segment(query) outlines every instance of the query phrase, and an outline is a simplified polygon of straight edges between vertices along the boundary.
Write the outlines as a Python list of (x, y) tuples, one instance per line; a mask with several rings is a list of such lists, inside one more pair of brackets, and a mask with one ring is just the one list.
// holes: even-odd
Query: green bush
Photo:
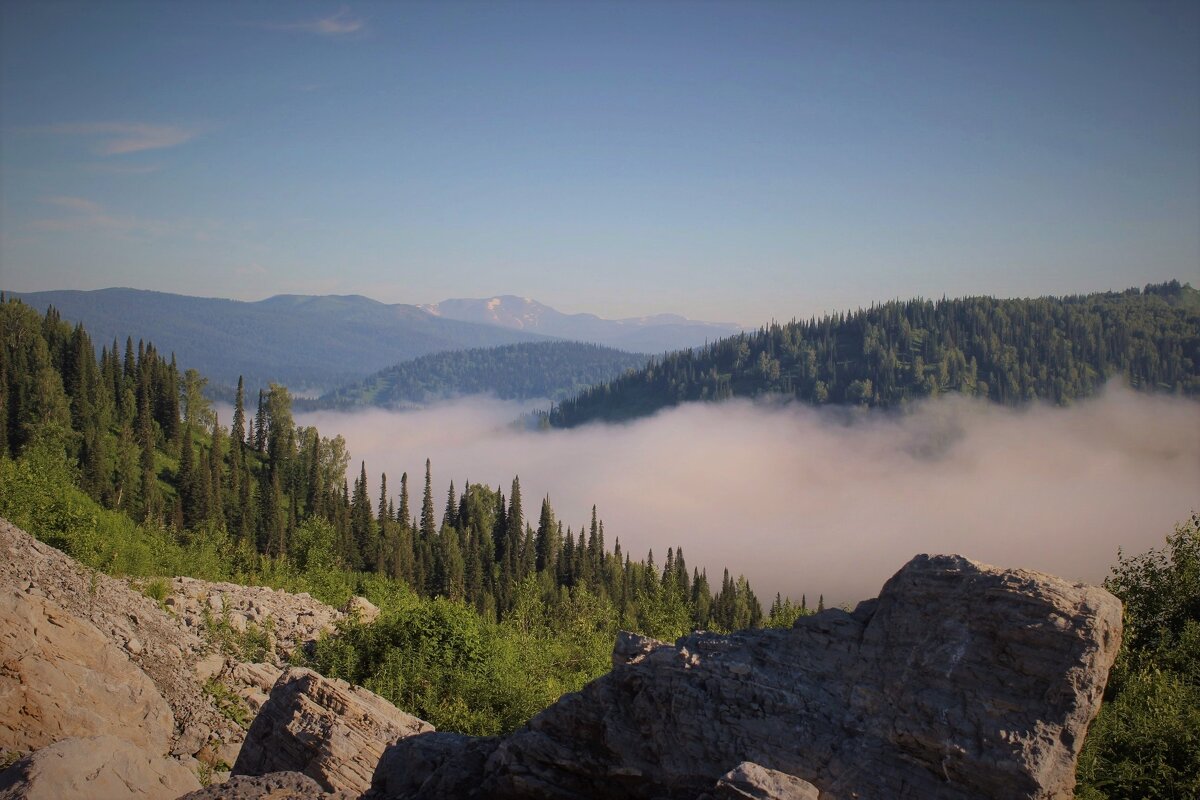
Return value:
[(1125, 603), (1125, 630), (1122, 648), (1109, 680), (1105, 703), (1087, 738), (1078, 765), (1078, 797), (1088, 800), (1150, 800), (1200, 797), (1200, 516), (1194, 515), (1167, 538), (1166, 546), (1132, 558), (1121, 555), (1105, 585)]

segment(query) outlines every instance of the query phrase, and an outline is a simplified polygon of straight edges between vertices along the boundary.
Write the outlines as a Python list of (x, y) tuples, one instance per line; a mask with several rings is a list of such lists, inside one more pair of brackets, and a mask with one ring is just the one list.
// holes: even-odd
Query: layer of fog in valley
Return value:
[(1120, 548), (1135, 553), (1161, 544), (1174, 525), (1200, 506), (1200, 404), (1128, 391), (1113, 384), (1101, 397), (1063, 409), (1041, 405), (1014, 410), (956, 397), (923, 402), (900, 414), (746, 402), (686, 405), (625, 425), (596, 425), (566, 431), (526, 432), (507, 425), (526, 407), (477, 397), (419, 411), (316, 412), (297, 415), (297, 423), (316, 425), (324, 435), (343, 434), (353, 455), (352, 479), (365, 458), (373, 494), (384, 471), (393, 494), (407, 469), (416, 512), (419, 508), (425, 458), (432, 458), (436, 511), (440, 519), (449, 480), (482, 482), (508, 490), (514, 473), (520, 476), (526, 516), (535, 524), (540, 498), (548, 492), (557, 515), (576, 530), (588, 521), (593, 502), (604, 520), (608, 547), (616, 537), (636, 559), (652, 548), (660, 567), (669, 546), (682, 546), (688, 566), (705, 566), (718, 587), (722, 566), (746, 574), (765, 606), (776, 593), (841, 604), (876, 595), (883, 582), (916, 552), (959, 553), (990, 563), (1036, 569), (1091, 582), (1102, 581)]

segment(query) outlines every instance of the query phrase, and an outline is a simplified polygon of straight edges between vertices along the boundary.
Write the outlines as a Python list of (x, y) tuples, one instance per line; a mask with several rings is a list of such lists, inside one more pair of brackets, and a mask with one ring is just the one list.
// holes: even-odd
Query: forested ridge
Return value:
[(960, 299), (893, 301), (853, 312), (769, 326), (696, 349), (681, 351), (651, 360), (643, 369), (591, 388), (553, 407), (547, 418), (553, 426), (568, 427), (595, 420), (628, 420), (683, 402), (775, 395), (812, 403), (893, 407), (916, 399), (954, 392), (1012, 405), (1036, 399), (1062, 404), (1094, 394), (1106, 380), (1120, 375), (1135, 389), (1163, 391), (1193, 396), (1200, 393), (1200, 291), (1173, 281), (1120, 292), (1032, 299), (964, 298)]
[[(518, 477), (506, 488), (465, 482), (434, 492), (431, 463), (424, 464), (423, 482), (410, 491), (408, 475), (371, 481), (364, 462), (351, 486), (345, 478), (351, 457), (344, 440), (294, 423), (288, 389), (274, 384), (248, 401), (240, 383), (230, 426), (221, 425), (204, 394), (206, 379), (144, 342), (106, 345), (97, 354), (84, 327), (65, 324), (52, 307), (43, 315), (12, 299), (0, 303), (0, 514), (91, 566), (119, 575), (176, 575), (277, 585), (340, 604), (352, 593), (364, 594), (394, 613), (395, 641), (372, 629), (372, 647), (329, 641), (317, 649), (319, 667), (372, 686), (395, 701), (419, 683), (424, 691), (410, 711), (472, 733), (505, 730), (607, 668), (607, 655), (619, 627), (671, 639), (695, 627), (724, 630), (768, 624), (787, 625), (808, 608), (779, 597), (766, 615), (746, 578), (725, 572), (719, 583), (686, 563), (682, 549), (671, 547), (659, 563), (652, 552), (636, 560), (606, 530), (595, 509), (577, 528), (562, 524), (545, 496), (528, 513)], [(429, 626), (435, 618), (449, 627), (426, 632), (399, 667), (394, 656), (411, 625)], [(486, 694), (470, 717), (460, 715), (464, 679)], [(532, 673), (507, 681), (520, 658)], [(375, 680), (378, 672), (390, 675), (388, 688)], [(532, 667), (530, 646), (545, 662)]]
[(501, 399), (521, 399), (544, 398), (559, 400), (644, 365), (649, 357), (597, 345), (577, 342), (539, 342), (453, 351), (431, 354), (384, 369), (358, 383), (340, 388), (306, 405), (323, 408), (344, 408), (362, 406), (398, 407), (466, 395), (491, 394)]

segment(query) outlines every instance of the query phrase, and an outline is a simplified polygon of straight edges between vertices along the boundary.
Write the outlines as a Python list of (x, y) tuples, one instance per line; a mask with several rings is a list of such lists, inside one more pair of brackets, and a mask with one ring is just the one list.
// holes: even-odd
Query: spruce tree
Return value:
[(235, 399), (235, 405), (231, 431), (231, 455), (234, 464), (240, 464), (241, 449), (245, 442), (246, 431), (245, 426), (244, 393), (244, 384), (243, 377), (239, 375)]
[(535, 568), (537, 572), (543, 572), (554, 567), (557, 560), (558, 533), (548, 495), (546, 495), (542, 504), (536, 538), (536, 559)]
[(353, 497), (351, 504), (351, 533), (356, 546), (358, 559), (355, 563), (354, 569), (375, 570), (375, 560), (377, 551), (375, 539), (375, 524), (367, 489), (367, 480), (364, 461), (361, 466), (359, 478), (355, 480)]
[(431, 473), (431, 462), (427, 458), (426, 465), (424, 490), (422, 504), (419, 541), (425, 546), (427, 542), (431, 542), (436, 533), (433, 504)]

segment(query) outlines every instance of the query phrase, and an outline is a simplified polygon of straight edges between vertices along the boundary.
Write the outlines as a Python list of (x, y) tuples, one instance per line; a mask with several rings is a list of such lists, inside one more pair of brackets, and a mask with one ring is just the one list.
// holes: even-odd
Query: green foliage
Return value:
[(314, 650), (311, 664), (323, 673), (363, 685), (441, 729), (490, 736), (511, 731), (566, 692), (576, 690), (607, 670), (616, 619), (611, 605), (582, 589), (544, 597), (538, 582), (531, 578), (518, 588), (514, 612), (501, 624), (487, 621), (463, 603), (442, 598), (415, 601), (383, 615), (374, 625), (347, 624), (338, 634), (321, 638)]
[(1194, 515), (1167, 538), (1166, 546), (1135, 557), (1121, 557), (1105, 585), (1125, 603), (1125, 633), (1121, 650), (1109, 680), (1106, 700), (1089, 733), (1078, 764), (1079, 798), (1121, 800), (1200, 797), (1200, 516)]
[(155, 578), (144, 583), (142, 587), (142, 593), (147, 597), (154, 600), (161, 607), (165, 607), (165, 600), (170, 594), (170, 586), (166, 580), (162, 578)]
[(1015, 406), (1036, 398), (1063, 404), (1094, 394), (1105, 381), (1118, 375), (1136, 389), (1200, 395), (1200, 291), (1174, 282), (1124, 292), (1057, 298), (1007, 300), (979, 297), (954, 300), (891, 302), (824, 318), (778, 324), (650, 361), (644, 368), (591, 388), (553, 408), (548, 419), (554, 426), (569, 427), (595, 420), (627, 420), (687, 401), (722, 401), (733, 397), (782, 396), (820, 405), (825, 403), (893, 407), (924, 397), (954, 392)]
[(223, 653), (240, 661), (254, 663), (265, 661), (271, 649), (271, 642), (274, 625), (273, 620), (267, 618), (262, 627), (251, 622), (247, 622), (244, 630), (239, 631), (232, 626), (228, 612), (224, 611), (215, 618), (206, 606), (202, 611), (206, 635)]
[(253, 718), (253, 714), (244, 700), (218, 679), (213, 677), (206, 682), (203, 689), (214, 701), (218, 709), (224, 716), (232, 721), (244, 730), (248, 730)]

